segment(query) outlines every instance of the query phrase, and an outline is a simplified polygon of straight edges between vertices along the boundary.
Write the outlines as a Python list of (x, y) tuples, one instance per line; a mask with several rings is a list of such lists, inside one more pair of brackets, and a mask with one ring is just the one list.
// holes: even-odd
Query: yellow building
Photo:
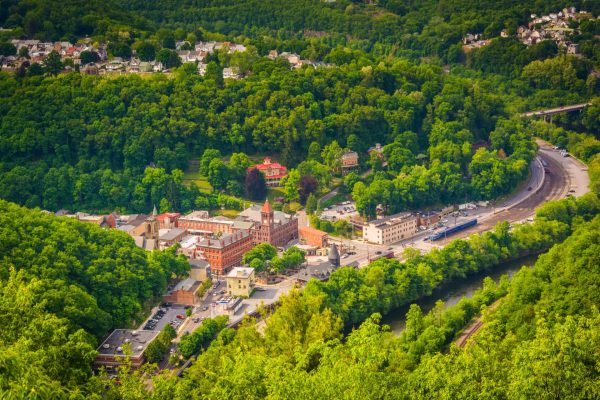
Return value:
[(225, 277), (227, 284), (227, 291), (230, 296), (240, 296), (249, 297), (255, 286), (255, 272), (253, 268), (241, 267), (234, 267)]

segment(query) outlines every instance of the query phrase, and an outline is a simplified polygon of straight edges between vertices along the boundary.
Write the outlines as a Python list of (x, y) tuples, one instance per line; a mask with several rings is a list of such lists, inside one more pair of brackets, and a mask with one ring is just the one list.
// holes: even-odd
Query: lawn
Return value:
[(183, 176), (183, 183), (188, 185), (194, 182), (202, 192), (208, 193), (212, 192), (213, 188), (207, 180), (207, 178), (203, 176), (198, 172), (186, 172)]
[(237, 217), (240, 212), (239, 210), (229, 209), (222, 209), (224, 210), (219, 209), (215, 211), (217, 215), (221, 215), (233, 219)]

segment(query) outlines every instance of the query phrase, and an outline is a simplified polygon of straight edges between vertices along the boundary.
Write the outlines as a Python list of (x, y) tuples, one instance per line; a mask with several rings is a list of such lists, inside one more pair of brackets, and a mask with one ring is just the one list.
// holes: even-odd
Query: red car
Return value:
[(184, 320), (186, 317), (184, 315), (180, 314), (175, 317), (182, 320)]

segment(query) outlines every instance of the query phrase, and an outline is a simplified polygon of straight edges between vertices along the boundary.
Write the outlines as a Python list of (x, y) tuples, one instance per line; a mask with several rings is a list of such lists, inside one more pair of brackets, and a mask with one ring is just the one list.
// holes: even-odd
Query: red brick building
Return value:
[(297, 218), (279, 211), (274, 211), (267, 199), (262, 207), (255, 205), (241, 212), (238, 217), (245, 221), (252, 221), (254, 225), (252, 232), (254, 244), (263, 243), (268, 243), (279, 247), (284, 246), (290, 241), (298, 238), (298, 222)]
[(192, 234), (205, 236), (220, 233), (230, 234), (234, 232), (234, 221), (224, 217), (217, 217), (211, 218), (207, 211), (195, 211), (187, 215), (179, 217), (177, 223), (177, 227), (185, 229)]
[(219, 238), (203, 237), (199, 239), (196, 248), (196, 253), (193, 258), (203, 258), (207, 260), (210, 265), (211, 272), (219, 275), (223, 275), (231, 268), (239, 265), (244, 254), (253, 248), (253, 237), (249, 230), (240, 230), (231, 234), (226, 234)]
[(201, 284), (201, 282), (191, 277), (186, 279), (179, 282), (172, 291), (167, 294), (163, 296), (163, 301), (172, 303), (176, 304), (189, 305), (195, 305), (197, 300), (197, 296), (196, 294)]
[(162, 213), (157, 216), (157, 217), (159, 224), (159, 228), (162, 229), (170, 229), (178, 227), (177, 223), (178, 219), (181, 215), (180, 213)]
[(300, 242), (304, 244), (315, 246), (321, 248), (327, 246), (328, 240), (328, 235), (325, 231), (318, 230), (309, 226), (300, 226), (298, 230), (299, 234)]

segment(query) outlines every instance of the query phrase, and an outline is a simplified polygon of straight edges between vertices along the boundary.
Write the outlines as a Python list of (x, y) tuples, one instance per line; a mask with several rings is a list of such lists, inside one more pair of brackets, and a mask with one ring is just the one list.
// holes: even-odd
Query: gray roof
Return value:
[(254, 268), (244, 267), (234, 267), (229, 273), (226, 277), (230, 277), (237, 278), (235, 277), (247, 278), (254, 272)]
[(189, 260), (189, 262), (192, 270), (193, 269), (203, 269), (208, 268), (210, 267), (210, 263), (209, 265), (208, 261), (201, 259), (192, 259), (194, 260)]
[[(252, 221), (257, 223), (261, 223), (261, 213), (262, 205), (252, 205), (252, 206), (243, 211), (238, 214), (237, 220), (248, 221)], [(279, 211), (274, 211), (274, 222), (284, 224), (290, 221), (291, 216), (283, 212)]]
[(203, 237), (198, 241), (198, 245), (202, 247), (219, 248), (223, 248), (229, 245), (249, 236), (250, 232), (246, 230), (241, 230), (231, 234), (225, 234), (218, 238), (209, 238)]
[(134, 241), (136, 245), (137, 246), (148, 251), (151, 251), (157, 248), (156, 241), (155, 239), (146, 239), (146, 237), (142, 236), (134, 236)]
[(197, 289), (197, 287), (199, 283), (198, 281), (192, 278), (187, 278), (187, 279), (180, 281), (173, 289), (173, 291), (181, 290), (188, 291), (194, 291), (194, 285)]
[(167, 241), (175, 239), (180, 236), (185, 232), (185, 230), (180, 228), (174, 228), (170, 229), (162, 235), (161, 234), (159, 240), (163, 240)]
[(252, 221), (235, 220), (233, 224), (233, 228), (238, 229), (250, 229), (254, 226), (254, 222)]
[(338, 260), (339, 263), (340, 255), (338, 249), (335, 243), (332, 243), (332, 244), (328, 252), (328, 259), (331, 260)]
[(115, 329), (109, 336), (97, 349), (99, 355), (111, 355), (124, 356), (123, 351), (123, 347), (125, 344), (129, 344), (132, 352), (132, 356), (136, 357), (141, 355), (150, 343), (157, 337), (160, 332), (158, 331), (142, 330), (137, 331), (125, 329)]
[(382, 218), (369, 221), (368, 224), (378, 227), (385, 224), (389, 225), (398, 222), (403, 222), (409, 219), (414, 218), (418, 218), (410, 212), (408, 213), (404, 212)]

